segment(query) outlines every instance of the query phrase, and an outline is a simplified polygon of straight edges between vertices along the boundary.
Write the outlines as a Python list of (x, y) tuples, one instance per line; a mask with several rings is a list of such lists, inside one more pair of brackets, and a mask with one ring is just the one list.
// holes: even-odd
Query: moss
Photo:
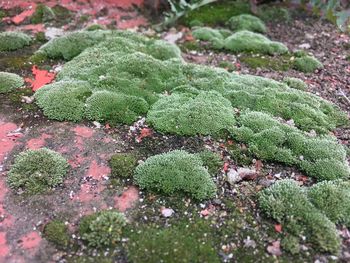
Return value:
[(80, 222), (79, 227), (79, 233), (82, 239), (86, 242), (88, 246), (100, 248), (107, 247), (115, 246), (121, 241), (123, 229), (127, 223), (125, 216), (123, 214), (113, 210), (98, 212), (94, 214), (83, 217)]
[(51, 150), (44, 148), (37, 150), (28, 150), (18, 155), (15, 160), (7, 176), (7, 182), (11, 189), (17, 189), (21, 188), (29, 194), (43, 193), (51, 188), (61, 184), (68, 171), (68, 163), (61, 155)]
[(276, 57), (269, 56), (265, 56), (258, 54), (254, 55), (244, 54), (239, 58), (241, 62), (242, 62), (250, 67), (255, 69), (258, 68), (265, 68), (274, 70), (279, 71), (286, 71), (292, 68), (293, 64), (291, 60), (289, 55), (276, 56)]
[(208, 150), (204, 150), (196, 154), (202, 160), (203, 164), (208, 170), (209, 174), (213, 175), (217, 174), (218, 170), (223, 166), (223, 161), (221, 157), (216, 153), (212, 152)]
[(57, 220), (53, 220), (46, 224), (43, 231), (44, 237), (49, 241), (60, 247), (64, 248), (67, 247), (70, 241), (70, 236), (68, 232), (68, 228), (65, 224), (64, 222)]
[(30, 36), (24, 33), (18, 32), (1, 32), (0, 35), (0, 51), (11, 51), (15, 50), (20, 49), (30, 44), (32, 40)]
[(258, 8), (258, 14), (257, 14), (263, 21), (270, 22), (290, 22), (291, 20), (291, 16), (289, 10), (285, 8), (276, 6), (267, 5), (263, 5)]
[(202, 92), (197, 95), (183, 94), (179, 94), (175, 93), (169, 96), (165, 96), (156, 102), (149, 111), (146, 120), (153, 126), (160, 131), (185, 135), (194, 135), (198, 134), (207, 135), (213, 135), (224, 129), (229, 129), (234, 125), (235, 120), (230, 102), (218, 93), (214, 92)]
[(23, 78), (16, 74), (5, 72), (0, 72), (0, 93), (7, 93), (12, 91), (15, 89), (20, 87), (24, 85), (24, 81)]
[(234, 71), (236, 70), (236, 66), (231, 62), (225, 61), (221, 61), (218, 66), (218, 67), (223, 68), (230, 72)]
[(224, 25), (225, 23), (230, 17), (246, 13), (250, 13), (250, 9), (249, 4), (244, 1), (226, 1), (205, 5), (197, 9), (188, 12), (179, 22), (186, 25), (190, 25), (191, 21), (196, 20), (206, 25), (214, 26), (215, 25)]
[(54, 20), (56, 17), (54, 11), (49, 7), (43, 4), (38, 4), (34, 13), (30, 18), (32, 24), (37, 24)]
[(282, 162), (286, 164), (291, 164), (296, 165), (310, 176), (320, 180), (333, 180), (339, 178), (344, 178), (349, 176), (349, 167), (346, 160), (346, 152), (343, 146), (337, 142), (334, 138), (326, 136), (320, 137), (311, 137), (303, 133), (299, 130), (286, 124), (281, 123), (277, 120), (266, 114), (257, 112), (246, 112), (241, 114), (239, 121), (239, 128), (234, 128), (233, 137), (238, 140), (248, 144), (250, 150), (261, 159)]
[(148, 45), (146, 53), (150, 55), (157, 59), (163, 60), (167, 60), (173, 58), (181, 58), (181, 51), (177, 45), (160, 40), (156, 40), (150, 45)]
[(67, 262), (68, 263), (96, 263), (94, 262), (103, 263), (111, 263), (115, 262), (113, 258), (106, 256), (74, 256), (70, 258), (66, 258)]
[(198, 221), (194, 222), (178, 223), (175, 225), (163, 228), (152, 226), (144, 226), (138, 229), (136, 229), (129, 235), (129, 239), (127, 247), (127, 253), (129, 261), (136, 263), (140, 262), (144, 263), (163, 262), (191, 262), (196, 263), (203, 262), (212, 263), (221, 262), (214, 248), (214, 245), (212, 241), (209, 227), (207, 221)]
[(144, 99), (132, 96), (125, 95), (121, 93), (116, 93), (108, 91), (98, 91), (93, 93), (91, 97), (88, 98), (86, 102), (85, 115), (88, 119), (100, 121), (107, 122), (113, 125), (118, 124), (116, 123), (130, 124), (137, 120), (138, 116), (139, 116), (147, 112), (148, 108), (148, 104)]
[(314, 57), (312, 56), (304, 56), (300, 57), (297, 57), (294, 62), (294, 68), (300, 71), (307, 73), (311, 73), (315, 71), (317, 69), (321, 69), (323, 68), (323, 64)]
[(46, 42), (47, 40), (44, 32), (39, 32), (35, 34), (35, 41), (38, 42)]
[(282, 249), (294, 255), (298, 254), (300, 251), (300, 249), (299, 238), (291, 235), (288, 235), (282, 239), (281, 243)]
[(220, 32), (219, 30), (213, 29), (209, 27), (201, 27), (194, 29), (192, 32), (193, 37), (194, 37), (199, 40), (210, 41), (214, 38), (216, 38), (220, 40), (223, 40), (224, 38)]
[(137, 164), (137, 159), (134, 153), (117, 153), (112, 156), (109, 163), (111, 168), (111, 177), (114, 178), (124, 178), (131, 177)]
[(244, 30), (243, 30), (233, 34), (233, 35), (225, 39), (224, 44), (224, 48), (231, 51), (235, 53), (248, 52), (258, 53), (271, 55), (276, 54), (283, 54), (288, 52), (288, 48), (282, 43), (269, 40), (268, 38), (260, 34)]
[(82, 81), (61, 81), (55, 83), (46, 85), (37, 91), (34, 96), (36, 100), (37, 105), (44, 110), (43, 111), (44, 115), (52, 119), (63, 121), (63, 120), (76, 121), (81, 121), (84, 115), (85, 101), (92, 93), (89, 83)]
[(245, 146), (241, 145), (235, 143), (233, 144), (228, 146), (228, 148), (230, 156), (234, 162), (237, 166), (247, 166), (252, 164), (254, 157), (254, 155), (248, 150), (250, 149)]
[(203, 49), (199, 42), (197, 41), (187, 41), (181, 44), (179, 44), (180, 49), (184, 52), (195, 51), (199, 51)]
[(204, 22), (203, 24), (200, 20), (195, 19), (195, 20), (190, 21), (189, 24), (190, 27), (197, 27), (195, 26), (200, 27), (204, 26)]
[(143, 189), (159, 192), (163, 193), (167, 195), (172, 195), (178, 192), (183, 192), (198, 200), (211, 198), (215, 195), (216, 187), (207, 170), (203, 166), (203, 161), (197, 156), (184, 151), (176, 150), (170, 152), (150, 157), (144, 163), (139, 165), (136, 169), (134, 178), (136, 183)]
[(289, 87), (300, 90), (305, 91), (308, 89), (308, 85), (302, 80), (297, 78), (289, 77), (285, 77), (283, 80), (283, 82), (287, 84)]
[(100, 30), (105, 30), (105, 27), (103, 25), (97, 24), (93, 24), (88, 26), (83, 30), (91, 31)]
[(339, 251), (341, 242), (334, 224), (316, 208), (311, 204), (306, 195), (295, 181), (287, 179), (276, 182), (276, 183), (270, 187), (262, 191), (259, 195), (259, 205), (266, 215), (271, 217), (283, 225), (287, 232), (293, 235), (305, 235), (308, 241), (313, 243), (319, 250), (337, 254)]
[(316, 184), (311, 187), (307, 192), (308, 197), (312, 204), (329, 218), (332, 222), (341, 224), (345, 224), (350, 227), (350, 205), (348, 201), (350, 197), (350, 183), (347, 181), (342, 181), (338, 180), (336, 181), (327, 181)]
[(260, 33), (265, 33), (267, 30), (265, 25), (264, 22), (259, 19), (259, 18), (252, 15), (246, 14), (241, 14), (243, 15), (234, 16), (230, 18), (227, 22), (227, 25), (230, 29), (234, 31), (238, 31), (245, 30)]

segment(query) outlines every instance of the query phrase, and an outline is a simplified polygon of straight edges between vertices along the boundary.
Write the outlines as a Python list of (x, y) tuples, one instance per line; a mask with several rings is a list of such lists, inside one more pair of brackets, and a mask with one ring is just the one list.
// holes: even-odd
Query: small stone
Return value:
[(96, 128), (100, 129), (102, 125), (100, 125), (102, 124), (96, 121), (93, 121), (93, 125), (94, 124)]
[(310, 49), (311, 47), (312, 46), (308, 43), (304, 43), (298, 46), (298, 47), (302, 49)]
[(227, 175), (227, 180), (229, 184), (233, 185), (241, 181), (242, 179), (239, 174), (235, 169), (229, 169)]
[(252, 247), (250, 248), (255, 248), (256, 246), (256, 242), (254, 240), (250, 239), (250, 236), (247, 237), (247, 238), (243, 240), (244, 244), (244, 247), (248, 248)]
[(22, 102), (24, 102), (28, 104), (29, 104), (33, 103), (34, 99), (34, 97), (32, 96), (28, 97), (30, 96), (22, 96), (21, 99), (22, 97)]
[(170, 208), (168, 208), (162, 207), (160, 210), (163, 217), (167, 217), (165, 218), (171, 217), (174, 212), (174, 210)]

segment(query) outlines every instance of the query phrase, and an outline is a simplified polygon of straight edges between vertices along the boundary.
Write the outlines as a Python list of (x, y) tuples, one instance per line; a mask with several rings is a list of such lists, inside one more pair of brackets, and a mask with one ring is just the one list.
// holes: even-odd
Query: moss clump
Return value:
[(337, 180), (335, 181), (327, 181), (316, 184), (310, 188), (307, 192), (308, 197), (312, 204), (329, 218), (333, 222), (350, 226), (350, 206), (349, 202), (350, 194), (350, 182), (346, 181)]
[(248, 66), (255, 69), (258, 68), (263, 68), (272, 69), (276, 71), (286, 71), (293, 67), (293, 64), (291, 60), (289, 55), (273, 56), (269, 56), (257, 54), (244, 54), (239, 58), (241, 62), (242, 62)]
[(263, 21), (270, 22), (288, 22), (291, 20), (291, 16), (289, 11), (288, 9), (276, 6), (267, 5), (263, 5), (258, 8), (258, 15)]
[(221, 61), (218, 65), (218, 67), (223, 68), (230, 72), (235, 71), (237, 69), (235, 65), (231, 62), (225, 61)]
[(294, 127), (284, 124), (273, 118), (270, 115), (258, 112), (244, 112), (239, 118), (239, 128), (234, 128), (233, 134), (234, 138), (247, 144), (252, 152), (260, 158), (266, 160), (276, 161), (299, 166), (303, 170), (310, 176), (314, 177), (319, 180), (332, 180), (340, 178), (344, 178), (349, 176), (349, 167), (346, 158), (346, 152), (343, 146), (332, 137), (325, 136), (321, 137), (313, 137), (306, 135), (302, 132)]
[(188, 224), (183, 223), (163, 228), (158, 228), (151, 226), (147, 226), (134, 230), (129, 236), (129, 240), (127, 248), (128, 259), (132, 262), (137, 263), (170, 262), (178, 263), (183, 262), (204, 263), (218, 263), (220, 260), (214, 248), (214, 245), (211, 239), (210, 229), (206, 222), (193, 222)]
[(289, 77), (285, 77), (283, 80), (283, 82), (287, 84), (289, 87), (300, 90), (305, 91), (309, 88), (308, 87), (306, 83), (302, 80), (297, 78)]
[(176, 194), (178, 192), (182, 192), (187, 194), (196, 199), (201, 200), (215, 197), (216, 187), (207, 170), (203, 166), (203, 161), (197, 156), (180, 150), (176, 150), (170, 152), (150, 157), (144, 163), (139, 165), (136, 169), (134, 178), (136, 183), (142, 188), (147, 190), (161, 192), (168, 195)]
[(89, 215), (82, 218), (79, 225), (79, 233), (82, 239), (86, 242), (88, 246), (98, 248), (109, 247), (113, 246), (117, 244), (121, 241), (123, 229), (127, 223), (125, 216), (123, 214), (113, 210), (108, 210)]
[(29, 194), (33, 194), (42, 193), (62, 183), (65, 176), (66, 176), (69, 166), (67, 162), (60, 154), (45, 148), (37, 150), (28, 150), (19, 154), (16, 158), (15, 161), (10, 170), (7, 177), (7, 182), (12, 189), (17, 189), (21, 188)]
[(31, 42), (31, 37), (28, 35), (24, 33), (18, 32), (4, 32), (0, 33), (0, 51), (11, 51), (23, 48), (25, 46), (29, 45)]
[(260, 33), (265, 33), (266, 31), (266, 27), (263, 21), (262, 22), (259, 18), (252, 15), (246, 14), (241, 14), (243, 15), (234, 16), (230, 18), (227, 22), (227, 26), (232, 30), (234, 31), (238, 31), (245, 30)]
[(299, 238), (292, 235), (288, 235), (282, 239), (281, 243), (282, 249), (294, 255), (298, 254), (300, 251), (300, 249)]
[(250, 152), (249, 148), (244, 145), (240, 145), (235, 143), (236, 144), (229, 145), (228, 148), (230, 156), (234, 162), (237, 166), (247, 166), (252, 164), (254, 157), (254, 155)]
[(224, 38), (220, 32), (221, 31), (208, 27), (200, 27), (193, 30), (192, 34), (196, 39), (201, 40), (207, 41), (211, 41), (215, 38), (221, 40), (225, 39)]
[(300, 71), (307, 73), (311, 73), (315, 71), (317, 69), (321, 69), (323, 68), (323, 64), (314, 57), (312, 56), (310, 56), (306, 55), (308, 56), (297, 57), (294, 62), (294, 68)]
[(160, 40), (156, 40), (150, 45), (148, 45), (146, 53), (150, 55), (157, 59), (162, 60), (167, 60), (173, 58), (181, 58), (181, 51), (177, 45)]
[(147, 121), (157, 129), (160, 131), (185, 135), (193, 135), (200, 134), (204, 135), (215, 134), (223, 130), (229, 129), (234, 125), (235, 120), (232, 108), (230, 102), (218, 93), (214, 92), (201, 92), (197, 95), (191, 94), (179, 94), (175, 93), (169, 96), (165, 96), (156, 102), (149, 111), (147, 117)]
[(97, 24), (93, 24), (88, 26), (83, 30), (91, 31), (100, 30), (105, 30), (105, 27), (103, 25)]
[(202, 161), (204, 165), (208, 170), (208, 171), (211, 175), (215, 175), (218, 171), (223, 165), (223, 161), (221, 157), (216, 153), (214, 153), (208, 150), (204, 150), (196, 154)]
[(114, 178), (124, 178), (131, 177), (137, 164), (137, 159), (134, 153), (117, 153), (112, 156), (109, 163), (111, 168), (111, 177)]
[(59, 220), (54, 220), (45, 225), (43, 232), (45, 238), (49, 241), (60, 247), (64, 248), (67, 247), (70, 241), (70, 236), (68, 232), (68, 228), (65, 224), (65, 223)]
[(148, 108), (148, 104), (144, 99), (133, 96), (125, 95), (121, 93), (116, 93), (108, 91), (96, 91), (92, 96), (88, 98), (86, 102), (85, 115), (88, 119), (107, 122), (113, 125), (118, 123), (129, 124), (133, 123), (139, 116), (147, 112)]
[(72, 256), (74, 257), (67, 258), (67, 263), (97, 263), (95, 262), (102, 263), (113, 263), (116, 261), (112, 258), (107, 256)]
[(82, 81), (61, 81), (52, 84), (46, 85), (37, 91), (34, 96), (36, 100), (38, 106), (43, 109), (44, 115), (52, 119), (63, 121), (63, 120), (76, 121), (81, 121), (84, 115), (85, 103), (86, 100), (92, 93), (89, 83)]
[(231, 51), (235, 53), (245, 52), (249, 52), (265, 54), (273, 55), (276, 54), (283, 54), (288, 52), (288, 48), (282, 43), (269, 40), (268, 38), (260, 34), (244, 30), (232, 34), (233, 35), (225, 39), (224, 44), (224, 48)]
[(339, 252), (341, 242), (334, 224), (323, 214), (316, 208), (311, 203), (304, 192), (295, 181), (287, 179), (278, 181), (277, 183), (259, 193), (259, 203), (261, 208), (266, 214), (282, 224), (288, 233), (297, 236), (305, 235), (308, 241), (312, 243), (320, 250), (326, 252), (335, 253)]
[(7, 93), (12, 91), (15, 89), (20, 87), (24, 85), (24, 81), (23, 78), (16, 74), (5, 72), (0, 72), (0, 93)]
[(56, 16), (53, 10), (49, 7), (43, 4), (38, 4), (34, 13), (31, 17), (30, 19), (32, 24), (37, 24), (45, 22), (48, 22), (55, 19), (56, 17)]

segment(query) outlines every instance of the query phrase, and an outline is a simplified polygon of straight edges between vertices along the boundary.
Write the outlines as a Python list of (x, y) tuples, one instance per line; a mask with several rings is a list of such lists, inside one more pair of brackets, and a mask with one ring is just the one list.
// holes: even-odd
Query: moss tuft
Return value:
[(34, 13), (30, 18), (32, 24), (37, 24), (45, 22), (48, 22), (55, 19), (56, 17), (56, 16), (53, 10), (49, 7), (45, 5), (40, 3), (41, 4), (38, 4)]
[(175, 93), (169, 96), (165, 96), (156, 102), (149, 111), (146, 120), (158, 130), (160, 131), (184, 135), (194, 135), (198, 134), (207, 135), (213, 135), (225, 129), (229, 129), (234, 125), (235, 120), (232, 108), (230, 102), (218, 93), (214, 92), (200, 92), (198, 95), (182, 94)]
[(294, 62), (294, 68), (300, 71), (307, 73), (311, 73), (315, 71), (317, 69), (321, 69), (323, 68), (323, 64), (314, 57), (312, 56), (304, 56), (300, 57), (297, 57)]
[(121, 241), (123, 229), (127, 223), (125, 216), (123, 214), (113, 210), (98, 212), (94, 214), (83, 217), (80, 222), (79, 227), (79, 233), (82, 239), (86, 242), (88, 246), (93, 247), (99, 248), (115, 246)]
[(300, 251), (300, 249), (299, 238), (292, 235), (288, 235), (282, 239), (281, 243), (282, 249), (294, 255), (298, 254)]
[(5, 72), (0, 72), (0, 93), (7, 93), (12, 91), (15, 89), (20, 87), (24, 85), (24, 81), (22, 77), (21, 77), (16, 74)]
[(111, 169), (111, 177), (114, 178), (124, 178), (131, 177), (137, 164), (137, 159), (134, 153), (117, 153), (112, 156), (109, 162)]
[(255, 69), (258, 68), (264, 68), (271, 69), (277, 71), (286, 71), (292, 68), (293, 64), (291, 60), (290, 61), (290, 56), (286, 54), (285, 55), (277, 56), (269, 56), (257, 54), (244, 54), (239, 58), (241, 62), (242, 62), (248, 66)]
[(213, 175), (217, 174), (218, 170), (223, 166), (223, 161), (221, 157), (216, 153), (212, 152), (208, 150), (204, 150), (196, 154), (202, 161), (204, 165), (208, 170), (209, 174)]
[(167, 60), (173, 58), (181, 58), (181, 51), (177, 45), (160, 40), (156, 40), (150, 45), (148, 45), (146, 53), (152, 56), (157, 59), (162, 60)]
[(62, 183), (65, 176), (66, 176), (69, 166), (67, 162), (60, 154), (45, 148), (37, 150), (28, 150), (19, 154), (16, 158), (15, 161), (10, 170), (7, 177), (7, 182), (12, 189), (17, 189), (21, 188), (29, 194), (33, 194), (42, 193)]
[(297, 78), (289, 77), (285, 77), (283, 80), (283, 82), (287, 84), (291, 88), (300, 90), (305, 91), (308, 89), (308, 85), (302, 80)]
[(238, 31), (245, 30), (260, 33), (264, 33), (267, 31), (264, 22), (259, 19), (259, 18), (252, 15), (246, 14), (241, 14), (243, 15), (234, 16), (230, 18), (227, 22), (227, 26), (232, 30), (234, 31)]
[(201, 200), (211, 198), (215, 195), (216, 187), (207, 170), (203, 166), (203, 161), (197, 156), (180, 150), (176, 150), (170, 152), (153, 156), (147, 159), (144, 163), (139, 165), (136, 169), (134, 178), (136, 183), (143, 189), (159, 192), (169, 195), (175, 194), (178, 192), (182, 192), (187, 194), (196, 199)]
[(49, 241), (60, 247), (64, 248), (67, 247), (70, 241), (70, 236), (68, 231), (68, 227), (65, 224), (65, 223), (59, 220), (54, 220), (45, 225), (43, 232), (45, 238)]
[(18, 32), (1, 32), (0, 35), (0, 51), (11, 51), (23, 48), (25, 46), (29, 45), (31, 42), (31, 37), (28, 35), (24, 33)]
[(258, 14), (257, 14), (263, 21), (270, 22), (287, 22), (291, 21), (291, 15), (288, 9), (282, 7), (267, 5), (263, 5), (258, 8)]
[(93, 24), (88, 26), (83, 30), (90, 31), (101, 30), (105, 30), (105, 27), (103, 25), (99, 24)]

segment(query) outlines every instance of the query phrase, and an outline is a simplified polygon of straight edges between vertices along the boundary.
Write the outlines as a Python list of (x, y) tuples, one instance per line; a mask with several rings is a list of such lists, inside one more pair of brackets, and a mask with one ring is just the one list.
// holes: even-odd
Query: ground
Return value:
[[(221, 262), (335, 262), (346, 262), (350, 260), (350, 231), (344, 226), (337, 226), (342, 243), (340, 253), (336, 255), (322, 253), (313, 248), (312, 244), (303, 244), (298, 254), (292, 254), (282, 246), (285, 234), (284, 226), (264, 216), (258, 206), (256, 193), (281, 178), (293, 178), (303, 185), (310, 185), (314, 181), (295, 168), (276, 163), (264, 162), (248, 155), (243, 157), (245, 146), (240, 151), (237, 158), (229, 157), (237, 144), (231, 140), (217, 140), (209, 136), (185, 136), (161, 134), (147, 126), (143, 118), (131, 125), (119, 125), (115, 127), (95, 122), (60, 122), (47, 119), (31, 99), (34, 90), (54, 80), (56, 70), (63, 66), (64, 61), (51, 61), (36, 68), (28, 59), (42, 44), (40, 39), (21, 49), (9, 52), (0, 52), (0, 70), (20, 74), (26, 81), (26, 87), (4, 94), (0, 94), (0, 215), (0, 262), (74, 262), (75, 257), (107, 257), (113, 262), (143, 261), (136, 254), (128, 257), (128, 238), (117, 248), (105, 251), (88, 249), (77, 236), (79, 222), (83, 216), (106, 209), (112, 208), (124, 213), (135, 230), (151, 224), (161, 228), (189, 221), (202, 223), (211, 229), (210, 242)], [(308, 84), (308, 91), (333, 102), (349, 115), (350, 111), (350, 44), (350, 35), (338, 31), (334, 25), (309, 15), (294, 13), (291, 21), (267, 22), (267, 34), (272, 40), (284, 43), (290, 50), (305, 49), (310, 52), (323, 63), (324, 68), (311, 73), (301, 73), (287, 66), (282, 70), (278, 68), (253, 67), (247, 63), (247, 57), (255, 57), (249, 54), (240, 55), (207, 49), (206, 44), (194, 42), (190, 29), (182, 25), (157, 33), (149, 26), (153, 23), (142, 12), (142, 0), (118, 1), (117, 6), (111, 1), (97, 1), (93, 3), (62, 1), (41, 1), (51, 7), (59, 4), (71, 11), (63, 25), (60, 20), (48, 23), (31, 24), (30, 17), (37, 4), (20, 1), (7, 1), (0, 4), (0, 9), (5, 11), (0, 27), (3, 31), (26, 30), (32, 37), (39, 32), (53, 32), (52, 27), (70, 31), (96, 23), (119, 29), (131, 28), (151, 36), (171, 40), (176, 39), (183, 52), (182, 56), (186, 61), (202, 64), (225, 67), (238, 73), (248, 73), (280, 80), (287, 76), (300, 78)], [(215, 198), (199, 202), (184, 196), (164, 196), (138, 189), (130, 178), (112, 178), (109, 161), (115, 153), (133, 153), (140, 162), (153, 155), (179, 149), (194, 153), (208, 149), (220, 156), (224, 165), (216, 171), (215, 182), (219, 190)], [(46, 147), (64, 155), (71, 167), (62, 185), (44, 194), (31, 196), (22, 191), (10, 190), (6, 182), (6, 177), (17, 154), (27, 149), (37, 149)], [(67, 227), (72, 240), (68, 246), (63, 248), (47, 240), (43, 234), (46, 224), (53, 220), (61, 220)], [(242, 167), (244, 163), (248, 169), (238, 184), (229, 184), (225, 179), (231, 169)], [(347, 127), (336, 129), (333, 133), (343, 145), (349, 146), (350, 131)]]

